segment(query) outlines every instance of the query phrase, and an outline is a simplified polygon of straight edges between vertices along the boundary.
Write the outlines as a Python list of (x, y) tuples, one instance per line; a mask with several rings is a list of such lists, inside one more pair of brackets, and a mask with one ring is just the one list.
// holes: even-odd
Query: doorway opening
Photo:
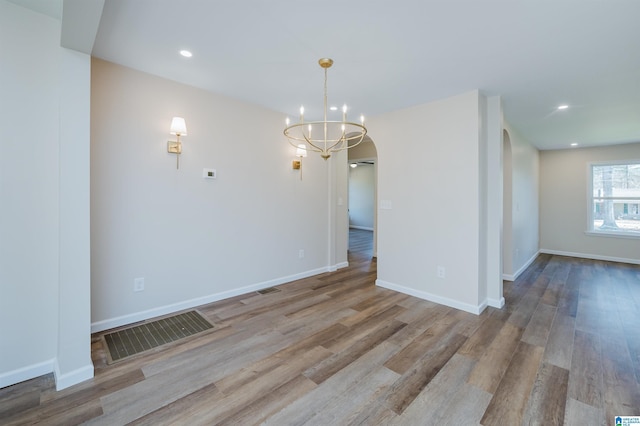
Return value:
[(349, 262), (360, 260), (370, 260), (377, 256), (377, 208), (377, 152), (374, 142), (366, 136), (362, 143), (348, 151), (348, 165), (349, 169), (347, 173), (348, 199), (348, 219), (349, 225), (348, 252)]

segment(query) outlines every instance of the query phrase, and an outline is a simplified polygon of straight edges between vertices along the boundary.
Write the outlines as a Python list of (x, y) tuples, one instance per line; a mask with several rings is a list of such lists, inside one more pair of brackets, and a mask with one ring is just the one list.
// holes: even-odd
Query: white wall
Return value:
[(629, 144), (594, 148), (583, 148), (548, 151), (542, 151), (540, 157), (540, 179), (541, 185), (540, 204), (540, 239), (541, 251), (545, 252), (600, 259), (608, 259), (640, 264), (640, 239), (628, 239), (612, 237), (586, 235), (588, 224), (587, 218), (588, 208), (588, 166), (590, 162), (640, 159), (640, 143)]
[(375, 166), (372, 164), (360, 164), (355, 168), (349, 168), (349, 225), (356, 228), (373, 230), (374, 226), (374, 212), (375, 206), (374, 202), (375, 196)]
[(61, 93), (60, 100), (60, 137), (59, 160), (60, 164), (59, 191), (60, 207), (59, 220), (59, 276), (58, 303), (59, 307), (58, 330), (58, 345), (55, 371), (57, 388), (62, 389), (93, 377), (93, 367), (91, 359), (90, 300), (90, 90), (90, 56), (73, 50), (61, 49), (60, 82)]
[(504, 307), (503, 286), (502, 247), (503, 207), (503, 160), (502, 152), (503, 128), (504, 124), (501, 98), (497, 96), (480, 96), (480, 109), (485, 111), (481, 124), (481, 152), (484, 156), (483, 166), (486, 179), (481, 180), (480, 191), (484, 214), (481, 218), (481, 229), (485, 229), (484, 236), (481, 231), (480, 242), (486, 244), (479, 247), (481, 258), (481, 265), (485, 265), (486, 283), (485, 281), (486, 291), (480, 294), (480, 300), (486, 299), (489, 306), (500, 308)]
[(502, 271), (505, 276), (507, 271), (513, 275), (513, 252), (512, 245), (513, 241), (512, 234), (512, 163), (511, 144), (509, 135), (507, 131), (503, 129), (503, 200), (502, 245), (503, 267)]
[[(282, 135), (284, 118), (281, 114), (103, 61), (94, 59), (92, 70), (91, 160), (92, 320), (95, 331), (265, 287), (330, 269), (346, 261), (346, 255), (329, 249), (335, 246), (338, 232), (328, 233), (329, 221), (346, 228), (346, 201), (342, 207), (343, 213), (328, 210), (330, 201), (346, 195), (329, 172), (335, 161), (347, 161), (338, 155), (326, 162), (316, 155), (305, 157), (303, 181), (291, 166), (295, 151)], [(175, 156), (165, 151), (171, 116), (183, 116), (186, 120), (188, 135), (182, 138), (183, 150), (178, 171)], [(203, 180), (202, 169), (206, 167), (215, 168), (219, 174), (216, 180)], [(133, 293), (133, 282), (138, 276), (145, 279), (145, 291)], [(302, 248), (305, 258), (298, 258)]]
[(60, 47), (61, 21), (0, 0), (0, 54), (3, 58), (0, 70), (0, 123), (5, 130), (5, 135), (0, 141), (0, 291), (0, 387), (55, 371), (58, 390), (94, 375), (90, 358), (89, 313), (88, 212), (88, 138), (89, 56), (70, 52)]
[[(480, 209), (480, 142), (479, 93), (475, 91), (443, 100), (375, 117), (368, 122), (369, 134), (375, 143), (378, 153), (379, 214), (378, 219), (378, 284), (476, 313), (482, 309), (479, 288)], [(437, 277), (437, 266), (445, 267), (445, 279)]]
[[(504, 264), (504, 279), (512, 280), (525, 270), (528, 265), (536, 258), (539, 250), (539, 211), (544, 209), (539, 206), (539, 151), (515, 131), (509, 124), (505, 123), (511, 145), (511, 187), (512, 191), (511, 202), (511, 230), (504, 233), (511, 236), (511, 269), (508, 262)], [(509, 245), (505, 243), (505, 249), (509, 250)]]

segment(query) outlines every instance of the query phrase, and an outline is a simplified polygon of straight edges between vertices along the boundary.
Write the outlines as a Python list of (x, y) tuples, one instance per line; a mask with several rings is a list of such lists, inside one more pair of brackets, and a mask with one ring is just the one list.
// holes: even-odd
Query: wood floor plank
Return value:
[(553, 321), (545, 349), (544, 357), (544, 361), (565, 369), (570, 369), (573, 350), (575, 327), (575, 320), (573, 317), (561, 314), (558, 311)]
[(406, 407), (411, 404), (416, 397), (429, 383), (438, 373), (457, 351), (462, 344), (466, 341), (466, 336), (458, 334), (454, 334), (446, 337), (440, 341), (438, 345), (430, 350), (421, 358), (415, 362), (411, 369), (407, 370), (389, 389), (383, 400), (386, 406), (392, 410), (397, 414), (402, 414)]
[(569, 372), (568, 370), (549, 364), (543, 362), (539, 370), (531, 392), (523, 418), (522, 424), (533, 425), (559, 425), (564, 423), (566, 401), (567, 395)]
[(308, 306), (304, 306), (298, 309), (291, 309), (285, 316), (290, 320), (304, 320), (322, 311), (339, 310), (346, 308), (351, 308), (351, 306), (361, 299), (363, 294), (370, 294), (367, 290), (372, 285), (367, 283), (367, 288), (360, 289), (350, 289), (345, 296), (338, 299), (329, 296), (325, 298), (320, 302)]
[(425, 388), (422, 392), (421, 391), (401, 415), (391, 421), (391, 424), (399, 426), (411, 425), (436, 424), (438, 420), (447, 418), (450, 414), (447, 409), (449, 403), (464, 386), (467, 379), (476, 362), (472, 359), (458, 354), (455, 354), (451, 359)]
[(383, 325), (376, 330), (370, 332), (364, 337), (355, 342), (346, 348), (324, 359), (316, 365), (306, 370), (303, 374), (308, 378), (318, 384), (322, 383), (336, 373), (349, 365), (359, 358), (364, 354), (382, 343), (394, 334), (407, 325), (399, 321), (394, 320)]
[(452, 396), (437, 413), (429, 414), (431, 424), (438, 425), (479, 425), (481, 420), (492, 397), (492, 395), (472, 385), (463, 382), (461, 386)]
[[(219, 389), (228, 394), (236, 389), (248, 384), (260, 375), (270, 371), (276, 368), (288, 359), (296, 359), (315, 349), (330, 339), (338, 335), (343, 334), (349, 329), (341, 324), (334, 324), (288, 346), (277, 352), (264, 358), (260, 359), (225, 377), (216, 382)], [(312, 365), (323, 359), (333, 354), (324, 348), (326, 356), (319, 359), (312, 363)]]
[(387, 295), (381, 296), (374, 298), (374, 304), (366, 307), (356, 305), (351, 308), (359, 312), (342, 320), (341, 323), (346, 326), (350, 327), (359, 323), (387, 310), (392, 306), (396, 305), (404, 311), (407, 309), (397, 304), (410, 297), (406, 295), (397, 293), (394, 295), (389, 296)]
[(13, 394), (6, 394), (0, 397), (0, 419), (5, 419), (9, 418), (15, 414), (23, 413), (28, 410), (40, 407), (40, 399), (41, 391), (37, 386), (31, 389), (17, 388)]
[(640, 384), (640, 327), (637, 326), (640, 324), (640, 309), (633, 312), (626, 312), (621, 316), (625, 319), (622, 324), (622, 331), (628, 347), (631, 363), (635, 373), (637, 383)]
[(521, 424), (531, 391), (533, 387), (543, 354), (543, 348), (520, 342), (505, 374), (494, 394), (481, 420), (482, 425), (486, 426), (497, 425), (510, 425)]
[(316, 347), (303, 355), (283, 364), (272, 370), (258, 376), (252, 381), (244, 386), (235, 389), (227, 395), (221, 392), (220, 396), (215, 398), (214, 402), (198, 415), (198, 423), (205, 425), (219, 423), (238, 415), (242, 410), (258, 401), (265, 402), (264, 397), (275, 389), (274, 383), (285, 385), (300, 375), (304, 368), (327, 356), (328, 352), (323, 347)]
[(612, 418), (608, 423), (605, 419), (604, 410), (585, 404), (572, 398), (568, 398), (565, 410), (566, 415), (564, 421), (564, 426), (583, 426), (587, 425), (600, 426), (607, 426), (614, 423)]
[(519, 343), (524, 330), (509, 323), (506, 323), (482, 356), (469, 377), (468, 382), (492, 394), (495, 392), (508, 366)]
[[(312, 346), (305, 349), (288, 352), (286, 349), (268, 357), (262, 359), (224, 377), (216, 382), (216, 387), (222, 392), (227, 395), (237, 392), (244, 388), (253, 386), (255, 382), (263, 377), (276, 371), (280, 375), (280, 379), (285, 380), (297, 376), (310, 367), (330, 357), (334, 354), (321, 346)], [(281, 361), (285, 355), (291, 361), (284, 363)], [(287, 354), (293, 355), (288, 357)]]
[(243, 349), (242, 344), (255, 345), (260, 348), (261, 352), (273, 345), (278, 345), (274, 352), (286, 346), (286, 337), (274, 330), (261, 330), (251, 327), (244, 329), (238, 330), (233, 334), (228, 335), (224, 338), (212, 341), (172, 357), (153, 362), (143, 367), (143, 372), (146, 377), (152, 376), (176, 369), (187, 372), (196, 369), (206, 368), (231, 362), (237, 362), (238, 358), (253, 357)]
[(302, 425), (333, 400), (346, 398), (352, 393), (357, 391), (359, 382), (374, 370), (382, 366), (384, 362), (398, 350), (397, 346), (384, 342), (379, 345), (339, 372), (328, 379), (311, 391), (303, 395), (264, 421), (264, 426)]
[(378, 329), (387, 323), (392, 321), (397, 315), (406, 309), (396, 305), (394, 305), (383, 311), (367, 319), (365, 322), (364, 318), (360, 323), (349, 328), (347, 332), (328, 341), (323, 346), (334, 352), (340, 352), (348, 348), (352, 345), (360, 341), (373, 331)]
[(370, 405), (371, 401), (376, 401), (381, 392), (385, 391), (398, 377), (399, 375), (385, 368), (378, 368), (358, 382), (358, 392), (352, 394), (349, 398), (335, 399), (325, 406), (303, 425), (308, 426), (345, 425), (350, 424), (362, 414), (366, 414), (366, 408)]
[(504, 320), (496, 318), (488, 318), (486, 322), (469, 338), (461, 348), (459, 352), (461, 354), (472, 358), (478, 360), (486, 351), (505, 324)]
[(214, 384), (210, 384), (199, 389), (151, 412), (134, 420), (128, 424), (131, 426), (159, 426), (177, 424), (181, 422), (195, 423), (203, 406), (213, 403), (220, 392)]
[(547, 340), (556, 311), (556, 307), (543, 303), (539, 303), (530, 320), (521, 338), (525, 342), (534, 345), (544, 347), (546, 344)]
[(316, 388), (317, 385), (302, 375), (298, 375), (267, 393), (262, 397), (255, 400), (231, 416), (218, 423), (218, 424), (231, 426), (242, 425), (259, 424), (273, 414), (279, 411), (297, 399)]
[[(91, 379), (99, 385), (89, 387), (79, 392), (68, 393), (57, 398), (43, 401), (37, 409), (35, 407), (22, 413), (21, 418), (25, 423), (37, 423), (41, 421), (46, 423), (50, 419), (63, 417), (68, 419), (70, 407), (80, 407), (74, 413), (75, 418), (87, 420), (103, 414), (102, 406), (99, 400), (102, 396), (108, 395), (119, 390), (127, 388), (144, 380), (144, 376), (140, 370), (137, 369), (124, 375), (106, 379), (97, 378)], [(85, 413), (81, 407), (84, 406), (88, 409)]]
[[(395, 317), (398, 320), (407, 323), (408, 325), (389, 339), (389, 342), (396, 344), (400, 346), (404, 346), (426, 331), (428, 329), (436, 324), (450, 312), (450, 308), (442, 309), (427, 308), (425, 310), (418, 308), (416, 309), (409, 309), (406, 311), (401, 313)], [(414, 311), (414, 315), (410, 316), (406, 315), (410, 311)]]
[(518, 327), (522, 328), (526, 328), (532, 316), (536, 309), (539, 302), (539, 296), (532, 294), (527, 293), (520, 301), (510, 317), (509, 316), (508, 322)]
[(623, 336), (621, 337), (613, 335), (601, 335), (602, 352), (603, 396), (606, 408), (605, 413), (607, 418), (612, 418), (616, 416), (635, 416), (640, 415), (640, 387), (635, 378), (635, 374), (628, 374), (633, 371), (632, 363), (626, 345), (626, 341)]
[(9, 419), (2, 419), (2, 426), (27, 425), (66, 426), (71, 425), (88, 424), (103, 413), (100, 400), (92, 399), (80, 405), (70, 406), (66, 406), (64, 410), (52, 413), (41, 412), (34, 415), (33, 411), (30, 415), (20, 418), (15, 416)]
[(541, 302), (553, 306), (557, 306), (560, 299), (561, 292), (563, 289), (569, 274), (570, 270), (570, 264), (566, 263), (562, 263), (556, 270), (547, 288), (541, 298)]
[(560, 297), (557, 304), (558, 308), (558, 314), (569, 316), (575, 318), (577, 313), (577, 308), (579, 297), (580, 284), (582, 279), (583, 269), (579, 263), (572, 261), (565, 284), (560, 292)]
[(597, 408), (603, 407), (603, 377), (601, 351), (600, 337), (598, 335), (577, 330), (575, 332), (573, 356), (570, 371), (568, 396), (578, 401)]
[(444, 338), (451, 334), (455, 324), (449, 323), (442, 323), (436, 322), (433, 326), (429, 328), (410, 342), (405, 344), (402, 350), (389, 359), (384, 365), (389, 369), (399, 374), (403, 374), (413, 366), (417, 361), (423, 357), (425, 353), (436, 345)]

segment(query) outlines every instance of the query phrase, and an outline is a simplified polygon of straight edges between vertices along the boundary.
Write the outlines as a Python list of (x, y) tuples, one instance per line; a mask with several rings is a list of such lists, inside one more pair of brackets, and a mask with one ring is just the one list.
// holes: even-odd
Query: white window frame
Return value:
[[(588, 163), (587, 168), (587, 230), (585, 234), (593, 236), (597, 236), (621, 238), (640, 239), (640, 232), (630, 231), (598, 230), (593, 227), (594, 219), (593, 214), (595, 209), (594, 206), (593, 183), (593, 166), (616, 165), (640, 164), (640, 160), (636, 159), (633, 160), (624, 160), (612, 161), (592, 162)], [(637, 200), (637, 198), (629, 197), (614, 197), (618, 200)]]

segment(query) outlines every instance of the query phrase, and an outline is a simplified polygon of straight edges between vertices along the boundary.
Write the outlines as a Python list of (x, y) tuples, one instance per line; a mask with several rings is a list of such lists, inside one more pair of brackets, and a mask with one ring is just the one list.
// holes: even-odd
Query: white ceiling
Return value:
[[(505, 118), (521, 135), (541, 149), (567, 148), (572, 141), (587, 146), (640, 141), (640, 0), (327, 0), (106, 0), (92, 55), (96, 57), (277, 110), (295, 117), (302, 103), (309, 118), (321, 114), (323, 74), (316, 60), (328, 56), (336, 61), (328, 76), (329, 104), (348, 104), (354, 119), (362, 113), (369, 117), (478, 89), (487, 95), (502, 95)], [(190, 49), (194, 56), (188, 60), (178, 54), (179, 49)], [(559, 104), (571, 105), (566, 111), (556, 110)]]

